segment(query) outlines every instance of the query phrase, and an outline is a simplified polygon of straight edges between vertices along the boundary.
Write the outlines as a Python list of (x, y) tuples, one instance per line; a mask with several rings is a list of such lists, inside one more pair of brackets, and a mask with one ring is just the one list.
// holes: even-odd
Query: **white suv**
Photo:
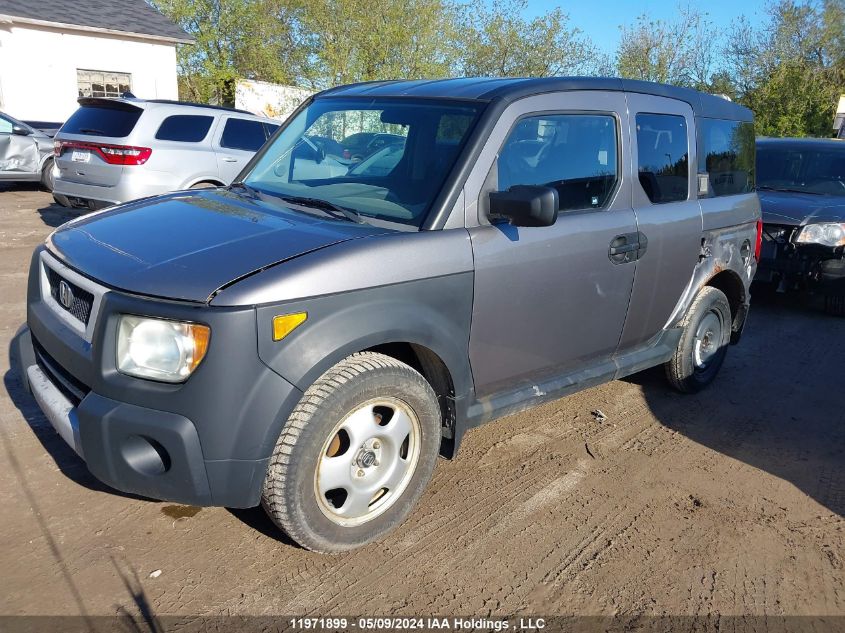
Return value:
[(94, 209), (180, 189), (228, 185), (278, 127), (278, 123), (243, 111), (220, 107), (160, 100), (143, 100), (132, 98), (80, 98), (80, 107), (55, 135), (54, 150), (56, 164), (54, 197), (61, 205)]

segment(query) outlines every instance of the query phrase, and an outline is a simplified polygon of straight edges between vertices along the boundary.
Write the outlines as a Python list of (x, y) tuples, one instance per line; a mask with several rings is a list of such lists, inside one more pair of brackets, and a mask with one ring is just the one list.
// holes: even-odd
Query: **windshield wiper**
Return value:
[(80, 127), (79, 132), (86, 134), (105, 135), (105, 132), (102, 130), (94, 128), (81, 128)]
[(260, 192), (256, 189), (249, 185), (243, 182), (239, 181), (240, 182), (234, 182), (225, 189), (231, 190), (238, 189), (243, 190), (248, 196), (254, 199), (260, 199)]
[(327, 213), (333, 217), (344, 219), (360, 224), (364, 223), (362, 216), (353, 209), (341, 206), (326, 200), (315, 198), (298, 196), (280, 195), (279, 198), (287, 202), (307, 207), (311, 207)]

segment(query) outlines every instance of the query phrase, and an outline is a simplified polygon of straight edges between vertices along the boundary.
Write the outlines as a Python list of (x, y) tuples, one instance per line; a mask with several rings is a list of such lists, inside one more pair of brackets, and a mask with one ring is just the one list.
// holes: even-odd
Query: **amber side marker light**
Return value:
[(275, 316), (273, 319), (273, 340), (278, 341), (282, 340), (307, 319), (307, 313), (304, 312)]

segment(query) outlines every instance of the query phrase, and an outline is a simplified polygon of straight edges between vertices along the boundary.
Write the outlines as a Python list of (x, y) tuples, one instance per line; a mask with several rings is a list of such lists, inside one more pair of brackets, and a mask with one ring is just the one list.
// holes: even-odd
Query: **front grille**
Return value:
[(764, 224), (762, 237), (765, 241), (772, 242), (779, 244), (786, 244), (790, 242), (793, 233), (796, 227), (792, 226), (785, 226), (769, 224)]
[[(90, 318), (94, 299), (94, 295), (88, 291), (63, 278), (48, 266), (45, 266), (47, 278), (50, 288), (50, 294), (57, 304), (86, 326)], [(66, 284), (67, 288), (62, 294), (62, 284)]]
[(35, 352), (36, 360), (38, 366), (58, 389), (69, 399), (74, 406), (78, 406), (82, 400), (90, 392), (90, 388), (71, 374), (48, 354), (37, 340), (33, 337), (33, 347)]

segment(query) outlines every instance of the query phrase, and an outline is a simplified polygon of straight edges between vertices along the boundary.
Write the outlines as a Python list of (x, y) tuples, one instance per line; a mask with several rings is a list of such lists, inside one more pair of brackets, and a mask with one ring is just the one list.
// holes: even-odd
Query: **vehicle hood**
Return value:
[(133, 202), (74, 220), (58, 228), (48, 239), (48, 248), (69, 266), (109, 287), (146, 295), (207, 303), (218, 289), (255, 272), (306, 253), (349, 240), (390, 232), (383, 228), (315, 216), (225, 190), (179, 192)]
[(809, 223), (828, 222), (845, 222), (845, 196), (835, 196), (817, 195), (788, 192), (766, 191), (758, 191), (762, 209), (762, 218), (764, 223), (795, 226)]

